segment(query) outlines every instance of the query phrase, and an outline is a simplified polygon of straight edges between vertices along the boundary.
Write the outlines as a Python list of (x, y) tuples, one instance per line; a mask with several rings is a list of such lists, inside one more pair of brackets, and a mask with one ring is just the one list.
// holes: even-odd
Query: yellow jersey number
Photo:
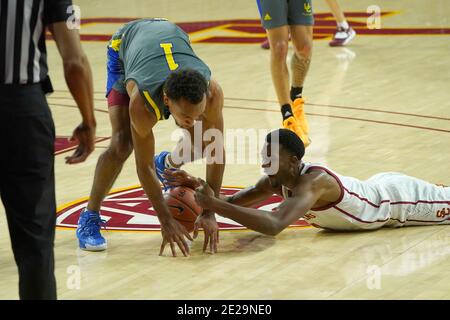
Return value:
[(164, 51), (166, 59), (167, 62), (170, 70), (172, 71), (177, 69), (179, 65), (174, 61), (172, 50), (172, 43), (161, 43), (160, 46)]

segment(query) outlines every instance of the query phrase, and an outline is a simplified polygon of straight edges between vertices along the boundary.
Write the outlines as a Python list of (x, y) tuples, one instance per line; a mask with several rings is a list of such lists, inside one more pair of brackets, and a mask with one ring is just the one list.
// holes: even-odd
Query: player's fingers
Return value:
[(180, 183), (174, 181), (169, 179), (164, 179), (163, 182), (163, 184), (171, 187), (175, 187), (180, 186)]
[(66, 158), (66, 163), (71, 164), (75, 163), (76, 159), (79, 158), (82, 152), (81, 152), (80, 148), (77, 148), (73, 153), (73, 154), (67, 157)]
[(165, 173), (162, 174), (162, 175), (165, 180), (170, 181), (176, 181), (176, 178), (172, 176)]
[(208, 245), (209, 239), (209, 237), (205, 234), (203, 249), (203, 252), (205, 252)]
[(188, 248), (187, 243), (178, 237), (175, 240), (179, 248), (183, 254), (184, 256), (188, 256), (189, 249)]
[(170, 241), (170, 245), (173, 257), (174, 257), (178, 256), (176, 254), (175, 246), (173, 242), (173, 240), (168, 240)]
[(167, 243), (165, 239), (164, 239), (161, 245), (160, 251), (159, 255), (162, 256), (166, 245)]
[(185, 254), (186, 252), (185, 256), (189, 256), (190, 252), (190, 248), (185, 238), (183, 237), (181, 237), (181, 241), (185, 250)]
[(78, 140), (76, 136), (75, 130), (72, 135), (68, 140), (71, 142)]
[(72, 158), (76, 157), (79, 157), (82, 153), (82, 148), (79, 146), (77, 146), (77, 147), (74, 151), (71, 156), (68, 156)]
[(80, 149), (80, 155), (74, 159), (73, 158), (74, 163), (77, 163), (85, 161), (89, 154), (86, 149), (82, 149), (81, 151)]
[(196, 239), (198, 236), (199, 230), (199, 226), (196, 222), (194, 225), (193, 238), (194, 239)]
[(180, 186), (182, 184), (178, 181), (169, 179), (164, 179), (163, 183), (168, 185), (174, 187)]
[(186, 229), (184, 231), (184, 236), (187, 236), (185, 237), (191, 241), (193, 241), (193, 238), (192, 237)]
[(180, 179), (178, 172), (178, 170), (168, 169), (164, 169), (163, 176), (170, 180), (176, 180)]
[(199, 193), (198, 189), (196, 189), (194, 195), (194, 199), (197, 203), (201, 203), (199, 201)]
[(173, 179), (175, 179), (177, 177), (176, 172), (173, 171), (168, 169), (164, 169), (163, 174), (163, 176), (169, 177)]
[(74, 153), (67, 161), (67, 163), (72, 164), (80, 163), (85, 161), (89, 154), (84, 150), (79, 150), (79, 151)]
[(214, 241), (214, 245), (213, 250), (214, 248), (214, 253), (217, 253), (218, 236), (218, 233), (216, 232), (213, 233)]
[[(197, 178), (198, 182), (199, 182), (200, 186), (205, 186), (206, 184), (206, 182), (201, 178)], [(201, 187), (198, 188), (203, 189)]]
[(211, 236), (207, 237), (209, 238), (209, 252), (211, 253), (213, 252), (212, 248), (213, 250), (213, 240)]
[(95, 144), (92, 142), (88, 143), (87, 142), (86, 147), (85, 145), (87, 155), (90, 155), (95, 149)]
[(208, 184), (205, 180), (201, 179), (200, 178), (201, 182), (200, 180), (202, 186), (206, 188), (207, 186), (208, 188)]
[(210, 249), (210, 253), (214, 253), (214, 235), (213, 237), (214, 233), (211, 233), (209, 242)]
[(199, 205), (203, 207), (203, 201), (204, 197), (201, 192), (201, 191), (196, 190), (196, 193), (194, 195), (194, 199)]

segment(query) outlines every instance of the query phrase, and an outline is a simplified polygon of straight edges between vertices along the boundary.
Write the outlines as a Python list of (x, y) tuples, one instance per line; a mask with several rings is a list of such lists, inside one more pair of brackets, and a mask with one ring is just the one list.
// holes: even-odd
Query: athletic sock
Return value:
[(164, 164), (165, 168), (170, 169), (170, 168), (174, 168), (172, 164), (170, 163), (169, 158), (170, 154), (168, 154), (165, 158)]
[(337, 23), (337, 26), (344, 29), (345, 30), (347, 30), (349, 27), (349, 25), (347, 21), (345, 20), (341, 23)]
[(293, 112), (292, 111), (291, 106), (290, 104), (286, 104), (282, 106), (281, 107), (281, 111), (283, 119), (283, 121), (287, 119), (292, 116), (293, 116)]
[(302, 93), (303, 87), (291, 87), (290, 92), (290, 96), (292, 101), (293, 101), (298, 98), (300, 98), (302, 97)]

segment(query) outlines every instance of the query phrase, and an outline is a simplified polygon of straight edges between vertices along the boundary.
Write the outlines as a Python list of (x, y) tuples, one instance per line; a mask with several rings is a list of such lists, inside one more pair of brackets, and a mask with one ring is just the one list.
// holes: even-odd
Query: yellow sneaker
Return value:
[(305, 99), (303, 98), (296, 98), (292, 104), (292, 108), (294, 115), (298, 122), (304, 132), (304, 133), (308, 134), (309, 132), (309, 125), (305, 115), (304, 108)]
[(310, 140), (308, 136), (302, 129), (298, 122), (294, 116), (292, 116), (283, 121), (283, 127), (292, 131), (301, 139), (304, 144), (305, 148), (310, 145)]

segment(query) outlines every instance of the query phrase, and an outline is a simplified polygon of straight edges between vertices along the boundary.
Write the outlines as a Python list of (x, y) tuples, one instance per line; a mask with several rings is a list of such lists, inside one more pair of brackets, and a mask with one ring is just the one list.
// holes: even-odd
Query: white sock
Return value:
[(349, 25), (347, 21), (345, 20), (341, 23), (337, 23), (338, 27), (340, 27), (344, 29), (345, 30), (347, 30), (349, 27)]
[(164, 161), (165, 168), (173, 168), (172, 164), (170, 163), (169, 158), (170, 154), (168, 154), (165, 158), (165, 163)]

